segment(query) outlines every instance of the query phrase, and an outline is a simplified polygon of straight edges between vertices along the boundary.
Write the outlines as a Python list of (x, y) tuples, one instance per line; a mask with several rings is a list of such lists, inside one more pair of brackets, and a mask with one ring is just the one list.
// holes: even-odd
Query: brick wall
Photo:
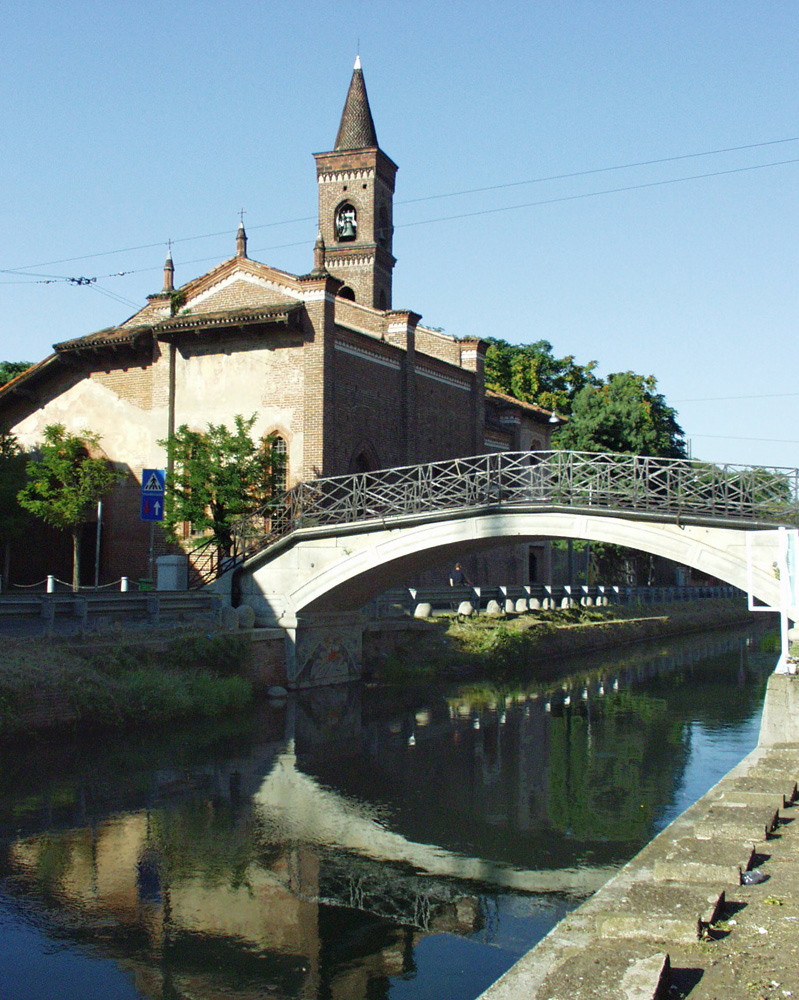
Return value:
[(293, 481), (300, 477), (304, 459), (304, 415), (305, 395), (302, 334), (263, 327), (246, 333), (185, 339), (177, 348), (175, 387), (175, 427), (185, 424), (200, 431), (210, 423), (224, 423), (231, 427), (234, 415), (257, 416), (252, 433), (255, 438), (276, 430), (287, 441), (289, 474)]
[(417, 402), (416, 425), (418, 463), (474, 453), (473, 446), (472, 393), (430, 377), (431, 366), (425, 366), (421, 373), (417, 367)]
[(334, 465), (337, 475), (351, 471), (351, 462), (358, 453), (365, 450), (382, 466), (405, 464), (405, 435), (402, 423), (403, 355), (389, 346), (354, 334), (337, 336), (334, 363)]
[(152, 366), (148, 360), (136, 365), (121, 367), (108, 367), (89, 373), (89, 378), (108, 389), (121, 399), (125, 400), (142, 410), (147, 410), (151, 409), (153, 378)]

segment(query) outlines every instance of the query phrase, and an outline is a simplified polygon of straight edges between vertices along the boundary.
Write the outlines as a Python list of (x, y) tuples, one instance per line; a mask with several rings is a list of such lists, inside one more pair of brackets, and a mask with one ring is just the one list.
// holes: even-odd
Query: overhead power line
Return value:
[[(397, 201), (398, 206), (511, 188), (643, 167), (791, 143), (799, 141), (798, 136), (652, 159), (550, 175)], [(596, 191), (462, 214), (404, 223), (396, 228), (406, 228), (504, 211), (509, 211), (659, 186), (794, 163), (798, 160), (786, 160), (709, 173)], [(0, 269), (0, 274), (23, 276), (33, 269), (162, 247), (166, 245), (165, 239), (153, 242), (46, 261), (12, 268)], [(316, 215), (292, 219), (248, 225), (249, 231), (315, 221)], [(172, 239), (172, 245), (230, 235), (231, 229)], [(61, 276), (36, 275), (35, 277), (56, 280), (68, 280)], [(281, 246), (295, 246), (301, 244), (293, 243)], [(272, 251), (282, 247), (264, 248)], [(123, 274), (139, 273), (134, 271), (128, 271)], [(120, 276), (118, 272), (107, 277)]]
[(799, 157), (786, 160), (705, 173), (676, 178), (647, 182), (590, 192), (585, 192), (507, 206), (483, 209), (470, 212), (400, 224), (397, 228), (403, 228), (501, 213), (527, 208), (538, 207), (581, 200), (606, 195), (666, 186), (697, 180), (755, 171), (772, 167), (799, 163)]
[(773, 399), (799, 396), (799, 392), (791, 392), (787, 393), (778, 393), (774, 394), (768, 393), (764, 393), (730, 396), (707, 397), (676, 400), (672, 401), (674, 405), (678, 404), (700, 402), (707, 402), (726, 401), (756, 399)]
[(432, 200), (456, 197), (470, 194), (481, 193), (559, 180), (572, 179), (609, 172), (662, 164), (734, 152), (743, 151), (799, 141), (799, 136), (782, 139), (773, 140), (700, 152), (691, 153), (640, 161), (605, 167), (594, 168), (578, 171), (544, 176), (536, 178), (462, 190), (454, 192), (419, 197), (398, 202), (398, 204), (408, 204)]
[(786, 444), (799, 444), (799, 440), (787, 439), (780, 439), (761, 437), (748, 437), (733, 435), (721, 435), (694, 433), (685, 432), (685, 437), (690, 439), (699, 438), (707, 438), (725, 440), (756, 442), (762, 442)]

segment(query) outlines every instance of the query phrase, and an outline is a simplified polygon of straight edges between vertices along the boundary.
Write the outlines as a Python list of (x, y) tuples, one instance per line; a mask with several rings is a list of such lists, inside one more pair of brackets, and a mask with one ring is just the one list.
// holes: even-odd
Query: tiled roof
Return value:
[(253, 324), (265, 321), (277, 322), (289, 320), (303, 310), (301, 302), (288, 303), (280, 303), (250, 308), (216, 312), (179, 314), (157, 324), (152, 328), (156, 336), (173, 331), (188, 330), (210, 327), (236, 326)]
[[(552, 412), (536, 404), (523, 401), (509, 395), (490, 389), (486, 389), (485, 394), (487, 402), (493, 402), (500, 404), (511, 405), (522, 409), (540, 421), (549, 422)], [(566, 418), (559, 416), (559, 421), (563, 422)]]
[(54, 350), (58, 353), (75, 350), (80, 350), (111, 346), (138, 346), (140, 340), (148, 334), (152, 327), (145, 325), (126, 327), (109, 327), (82, 337), (54, 344)]
[(191, 314), (179, 314), (156, 323), (135, 327), (112, 327), (75, 339), (55, 344), (53, 349), (58, 353), (88, 350), (105, 347), (124, 346), (137, 347), (146, 339), (184, 330), (198, 330), (211, 327), (216, 328), (247, 325), (263, 322), (287, 322), (302, 309), (302, 303), (292, 303), (261, 306), (254, 308)]
[(334, 151), (352, 150), (377, 147), (378, 143), (365, 86), (362, 70), (357, 65), (353, 73), (334, 147)]

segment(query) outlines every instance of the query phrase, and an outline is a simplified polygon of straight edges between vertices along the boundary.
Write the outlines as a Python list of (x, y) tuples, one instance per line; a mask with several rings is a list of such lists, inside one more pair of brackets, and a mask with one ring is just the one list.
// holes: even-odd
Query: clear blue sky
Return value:
[[(317, 188), (312, 153), (332, 148), (358, 46), (381, 148), (401, 167), (397, 177), (394, 305), (422, 312), (423, 321), (459, 336), (496, 335), (517, 343), (547, 339), (557, 354), (598, 361), (600, 374), (626, 370), (655, 375), (699, 457), (725, 462), (799, 466), (796, 363), (799, 142), (799, 5), (791, 0), (703, 0), (499, 3), (343, 0), (297, 4), (196, 0), (78, 3), (6, 0), (0, 50), (4, 146), (0, 162), (0, 360), (40, 360), (53, 343), (121, 322), (160, 287), (167, 240), (174, 240), (175, 283), (183, 283), (234, 253), (239, 209), (245, 208), (250, 256), (298, 274), (311, 269)], [(764, 143), (772, 145), (601, 172), (583, 172)], [(96, 285), (40, 284), (33, 276), (98, 277)]]

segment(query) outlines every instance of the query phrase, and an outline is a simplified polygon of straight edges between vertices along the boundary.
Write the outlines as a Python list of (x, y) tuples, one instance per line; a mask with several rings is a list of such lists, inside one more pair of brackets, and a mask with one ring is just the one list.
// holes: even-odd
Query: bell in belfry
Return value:
[(357, 232), (357, 222), (355, 209), (350, 205), (344, 205), (338, 213), (336, 228), (339, 241), (344, 241), (355, 240)]

